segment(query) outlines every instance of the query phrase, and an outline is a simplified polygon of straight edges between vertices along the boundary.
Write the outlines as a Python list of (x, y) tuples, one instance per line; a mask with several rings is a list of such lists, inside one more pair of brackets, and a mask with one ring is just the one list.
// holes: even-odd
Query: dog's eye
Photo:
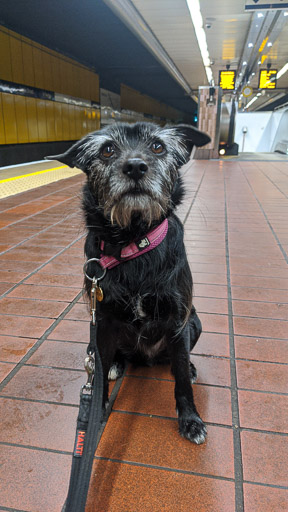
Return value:
[(154, 142), (151, 147), (152, 151), (156, 154), (160, 154), (164, 152), (164, 148), (162, 144), (158, 142)]
[(104, 158), (109, 158), (114, 155), (115, 151), (112, 145), (107, 145), (102, 149), (101, 154)]

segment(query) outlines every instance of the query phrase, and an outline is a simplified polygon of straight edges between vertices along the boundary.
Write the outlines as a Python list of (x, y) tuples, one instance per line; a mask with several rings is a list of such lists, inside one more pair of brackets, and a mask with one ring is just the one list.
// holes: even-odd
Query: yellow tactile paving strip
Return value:
[(76, 168), (72, 169), (67, 166), (61, 166), (57, 167), (52, 168), (29, 173), (18, 176), (12, 176), (6, 179), (0, 180), (0, 198), (4, 198), (13, 195), (21, 193), (31, 189), (37, 188), (50, 183), (74, 176), (74, 175), (81, 174), (81, 171)]

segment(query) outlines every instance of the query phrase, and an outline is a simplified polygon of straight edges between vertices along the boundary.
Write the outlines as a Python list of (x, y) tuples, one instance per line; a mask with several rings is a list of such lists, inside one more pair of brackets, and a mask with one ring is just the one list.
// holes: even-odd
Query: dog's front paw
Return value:
[(120, 363), (116, 362), (114, 362), (110, 368), (109, 371), (108, 376), (108, 380), (113, 381), (111, 380), (116, 380), (122, 376), (123, 374), (124, 368)]
[(193, 442), (197, 444), (201, 444), (205, 441), (207, 434), (207, 430), (205, 425), (201, 418), (195, 415), (188, 417), (179, 417), (179, 431), (182, 437), (184, 437)]

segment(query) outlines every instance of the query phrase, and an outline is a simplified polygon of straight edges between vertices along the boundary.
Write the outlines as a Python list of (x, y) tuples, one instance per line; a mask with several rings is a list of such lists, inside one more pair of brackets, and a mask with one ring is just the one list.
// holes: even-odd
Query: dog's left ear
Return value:
[(177, 131), (181, 138), (183, 143), (186, 145), (187, 150), (190, 154), (194, 146), (200, 147), (205, 145), (209, 143), (212, 139), (205, 133), (200, 131), (192, 125), (181, 124), (174, 127)]

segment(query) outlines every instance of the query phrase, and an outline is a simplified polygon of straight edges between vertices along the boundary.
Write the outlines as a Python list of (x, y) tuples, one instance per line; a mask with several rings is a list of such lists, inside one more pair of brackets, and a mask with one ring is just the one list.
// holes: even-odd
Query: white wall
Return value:
[(247, 127), (247, 132), (245, 136), (244, 152), (269, 152), (271, 147), (270, 120), (272, 116), (272, 112), (239, 113), (239, 111), (236, 116), (235, 134), (234, 141), (239, 144), (239, 152), (242, 152), (243, 140), (243, 135), (242, 128)]
[(245, 137), (244, 152), (273, 152), (278, 141), (288, 139), (288, 109), (284, 109), (273, 112), (261, 112), (241, 113), (237, 112), (236, 116), (235, 131), (235, 142), (239, 144), (239, 152), (242, 152), (243, 138), (242, 128), (246, 126), (248, 130)]
[(277, 124), (277, 128), (275, 131), (275, 136), (272, 145), (272, 151), (274, 151), (278, 142), (285, 141), (283, 140), (288, 141), (288, 107), (284, 112), (282, 111), (273, 113), (273, 119), (276, 113), (277, 114), (278, 114)]

